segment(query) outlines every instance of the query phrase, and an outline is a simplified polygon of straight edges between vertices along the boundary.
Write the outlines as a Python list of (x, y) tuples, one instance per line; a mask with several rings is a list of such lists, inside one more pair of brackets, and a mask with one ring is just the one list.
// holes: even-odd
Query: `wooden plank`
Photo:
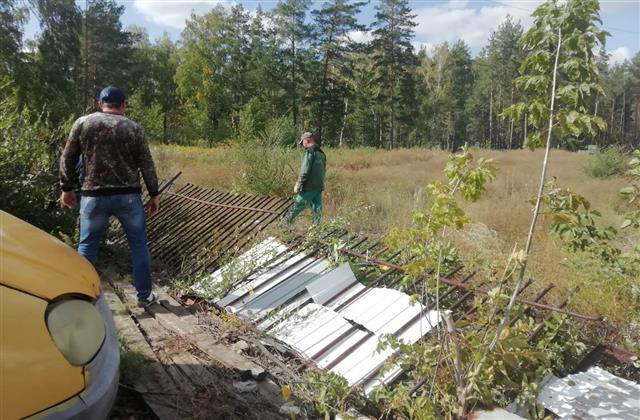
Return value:
[[(179, 383), (181, 388), (193, 392), (193, 388), (188, 382), (201, 386), (206, 386), (216, 383), (217, 379), (207, 368), (208, 362), (199, 359), (187, 351), (191, 343), (188, 336), (192, 333), (193, 328), (187, 324), (180, 321), (177, 316), (159, 304), (153, 304), (145, 309), (137, 307), (137, 300), (135, 288), (127, 282), (117, 282), (117, 286), (123, 291), (127, 300), (127, 304), (142, 329), (146, 334), (155, 351), (164, 351), (169, 359), (168, 363), (180, 370), (183, 374), (172, 376)], [(176, 331), (181, 337), (176, 337), (171, 334), (172, 328), (165, 325), (179, 324), (183, 331)], [(161, 312), (161, 318), (170, 320), (170, 323), (164, 322), (155, 316), (155, 312)]]
[[(106, 299), (112, 311), (115, 323), (120, 335), (131, 350), (140, 354), (145, 358), (144, 374), (139, 377), (135, 387), (152, 410), (162, 420), (171, 420), (181, 418), (179, 407), (182, 402), (174, 382), (167, 373), (140, 331), (135, 324), (126, 308), (110, 285), (106, 281), (102, 283), (102, 289)], [(162, 399), (170, 404), (163, 403), (158, 397), (161, 392), (163, 395)]]
[[(265, 369), (236, 352), (229, 350), (226, 346), (218, 344), (214, 337), (197, 325), (197, 318), (191, 314), (192, 318), (185, 319), (194, 319), (193, 323), (186, 323), (184, 317), (179, 317), (174, 313), (167, 310), (167, 308), (159, 305), (154, 305), (148, 308), (164, 326), (180, 334), (186, 335), (192, 341), (193, 345), (213, 359), (217, 361), (228, 368), (251, 372), (252, 376), (262, 378), (266, 373)], [(176, 308), (180, 304), (172, 298), (165, 294), (165, 300), (170, 303), (172, 307)]]

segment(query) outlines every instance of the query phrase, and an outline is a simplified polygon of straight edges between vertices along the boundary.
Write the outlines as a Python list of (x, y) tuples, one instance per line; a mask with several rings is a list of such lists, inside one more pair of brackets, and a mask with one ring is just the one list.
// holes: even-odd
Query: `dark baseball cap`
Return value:
[(126, 98), (124, 92), (120, 89), (112, 85), (106, 87), (100, 92), (99, 99), (100, 102), (108, 104), (120, 104), (124, 102)]

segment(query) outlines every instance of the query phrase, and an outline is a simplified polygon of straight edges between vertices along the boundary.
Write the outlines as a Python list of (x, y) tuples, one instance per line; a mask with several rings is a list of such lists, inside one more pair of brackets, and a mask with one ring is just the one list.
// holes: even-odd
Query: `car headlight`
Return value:
[(57, 347), (70, 364), (74, 366), (82, 366), (90, 362), (100, 349), (105, 338), (105, 327), (103, 319), (94, 305), (87, 301), (76, 299), (70, 299), (53, 303), (47, 308), (46, 317), (46, 323), (50, 334)]

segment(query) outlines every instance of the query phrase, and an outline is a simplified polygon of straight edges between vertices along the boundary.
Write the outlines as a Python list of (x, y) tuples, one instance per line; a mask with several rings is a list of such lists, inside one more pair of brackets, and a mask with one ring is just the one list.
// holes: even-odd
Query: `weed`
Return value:
[(590, 176), (594, 178), (606, 178), (615, 175), (619, 175), (623, 174), (626, 168), (626, 163), (628, 159), (628, 154), (619, 146), (610, 146), (591, 156), (584, 167), (584, 171)]
[(136, 381), (143, 373), (145, 363), (145, 359), (143, 355), (130, 349), (123, 337), (119, 337), (120, 359), (120, 382), (127, 385), (134, 385)]

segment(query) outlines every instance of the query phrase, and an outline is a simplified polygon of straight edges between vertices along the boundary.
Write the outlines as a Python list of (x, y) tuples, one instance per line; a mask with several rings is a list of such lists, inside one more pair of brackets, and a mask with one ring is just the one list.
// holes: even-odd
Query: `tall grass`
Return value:
[[(388, 151), (366, 148), (354, 149), (324, 149), (327, 155), (327, 178), (324, 205), (326, 217), (351, 215), (350, 225), (352, 229), (371, 234), (384, 234), (392, 226), (406, 226), (411, 223), (413, 210), (423, 206), (427, 199), (423, 188), (429, 183), (441, 179), (447, 156), (446, 152), (423, 149), (399, 150)], [(534, 196), (544, 151), (494, 151), (476, 150), (477, 156), (495, 158), (499, 168), (497, 179), (488, 186), (485, 198), (475, 203), (463, 203), (464, 210), (473, 222), (455, 241), (468, 261), (480, 260), (485, 268), (492, 265), (487, 261), (503, 262), (515, 244), (524, 247), (532, 209), (529, 200)], [(555, 303), (579, 286), (580, 291), (571, 302), (572, 308), (583, 313), (598, 313), (621, 320), (625, 313), (619, 309), (621, 299), (612, 287), (603, 288), (589, 282), (576, 265), (549, 234), (547, 221), (543, 219), (536, 231), (530, 265), (529, 274), (538, 280), (526, 291), (533, 295), (549, 283), (557, 285), (549, 295), (548, 302)], [(619, 226), (623, 218), (619, 212), (622, 202), (618, 196), (619, 189), (626, 185), (622, 177), (590, 178), (583, 169), (590, 157), (563, 151), (554, 151), (550, 158), (549, 176), (556, 178), (559, 185), (570, 188), (590, 199), (592, 206), (602, 212), (601, 224)], [(155, 148), (167, 148), (169, 156), (166, 177), (181, 169), (184, 173), (178, 183), (190, 182), (226, 190), (237, 188), (242, 171), (233, 157), (236, 152), (230, 147), (207, 149), (166, 146), (155, 146)], [(286, 161), (291, 177), (286, 181), (285, 194), (289, 194), (297, 173), (301, 150), (291, 150), (278, 158)], [(310, 215), (304, 213), (299, 223), (305, 225), (310, 222)], [(637, 243), (639, 237), (625, 238), (628, 244)]]

